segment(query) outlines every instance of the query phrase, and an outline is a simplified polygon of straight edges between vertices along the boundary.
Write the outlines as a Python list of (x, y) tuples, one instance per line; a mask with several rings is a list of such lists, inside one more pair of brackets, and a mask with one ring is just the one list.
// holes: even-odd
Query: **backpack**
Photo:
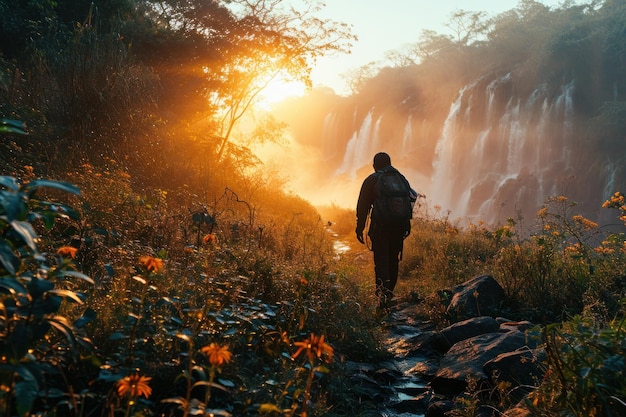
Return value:
[(402, 174), (395, 169), (390, 167), (382, 170), (377, 173), (378, 178), (375, 187), (375, 198), (372, 211), (372, 218), (378, 225), (388, 228), (408, 228), (412, 217), (411, 189), (408, 182)]

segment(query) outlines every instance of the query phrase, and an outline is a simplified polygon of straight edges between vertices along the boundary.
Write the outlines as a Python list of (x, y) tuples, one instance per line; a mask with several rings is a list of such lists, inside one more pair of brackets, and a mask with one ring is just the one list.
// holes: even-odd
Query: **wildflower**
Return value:
[(209, 233), (204, 236), (203, 239), (202, 238), (204, 244), (213, 244), (217, 243), (217, 238), (215, 234)]
[(150, 256), (143, 256), (139, 257), (139, 263), (143, 266), (149, 271), (151, 271), (155, 273), (157, 273), (162, 269), (163, 265), (163, 260), (159, 258), (155, 258)]
[(542, 207), (537, 213), (537, 217), (542, 217), (546, 215), (548, 211), (548, 208), (546, 207)]
[(201, 350), (208, 357), (211, 364), (215, 366), (220, 366), (224, 363), (230, 362), (232, 355), (227, 346), (220, 346), (215, 343), (211, 343), (210, 345), (202, 347)]
[(594, 222), (580, 215), (574, 215), (573, 218), (574, 221), (582, 225), (584, 228), (589, 229), (593, 229), (598, 227), (597, 223)]
[(299, 283), (304, 286), (308, 284), (308, 280), (306, 278), (302, 277), (302, 279), (301, 277)]
[(557, 198), (556, 196), (556, 201), (561, 202), (565, 202), (569, 199), (567, 197), (563, 196), (558, 196)]
[(135, 398), (139, 396), (143, 396), (147, 398), (152, 394), (152, 390), (148, 384), (152, 377), (146, 377), (135, 374), (133, 375), (127, 376), (121, 379), (117, 383), (117, 391), (119, 396), (122, 397), (127, 396), (131, 398)]
[(575, 243), (565, 248), (565, 252), (572, 256), (580, 255), (583, 253), (583, 249), (580, 243)]
[(611, 248), (604, 246), (602, 246), (606, 244), (606, 242), (603, 242), (603, 245), (597, 247), (593, 250), (598, 254), (603, 255), (610, 255), (614, 254), (615, 250), (612, 248)]
[(315, 357), (320, 358), (323, 354), (328, 362), (332, 361), (333, 352), (333, 348), (324, 341), (325, 335), (317, 336), (312, 332), (310, 337), (301, 342), (295, 342), (294, 345), (298, 346), (298, 350), (292, 355), (292, 359), (294, 359), (300, 355), (305, 350), (310, 363), (314, 362)]
[(68, 256), (74, 259), (78, 250), (78, 249), (71, 246), (62, 246), (57, 250), (57, 254), (61, 256)]

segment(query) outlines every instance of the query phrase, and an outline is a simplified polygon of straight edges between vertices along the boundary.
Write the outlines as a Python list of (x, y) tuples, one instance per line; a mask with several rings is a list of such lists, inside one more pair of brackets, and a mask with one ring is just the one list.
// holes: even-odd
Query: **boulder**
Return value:
[(440, 331), (437, 335), (431, 342), (433, 348), (442, 353), (447, 352), (454, 344), (472, 337), (488, 333), (494, 333), (499, 331), (500, 325), (496, 319), (486, 316), (482, 316), (469, 319), (456, 323)]
[(508, 393), (514, 400), (519, 401), (532, 391), (533, 387), (537, 387), (542, 380), (546, 370), (546, 358), (545, 351), (541, 349), (531, 349), (529, 346), (512, 352), (502, 353), (495, 358), (486, 362), (483, 368), (484, 373), (490, 378), (492, 384), (495, 385), (502, 381), (511, 384)]
[(505, 297), (504, 290), (492, 276), (488, 275), (481, 275), (456, 286), (452, 290), (452, 298), (445, 312), (452, 321), (459, 321), (478, 316), (495, 316), (500, 308)]
[(444, 395), (455, 395), (465, 390), (470, 379), (479, 382), (488, 382), (488, 378), (483, 369), (486, 363), (501, 354), (517, 350), (527, 345), (527, 339), (525, 334), (521, 332), (508, 332), (506, 333), (489, 333), (464, 340), (453, 345), (440, 361), (440, 367), (435, 376), (430, 383), (432, 388), (436, 393)]

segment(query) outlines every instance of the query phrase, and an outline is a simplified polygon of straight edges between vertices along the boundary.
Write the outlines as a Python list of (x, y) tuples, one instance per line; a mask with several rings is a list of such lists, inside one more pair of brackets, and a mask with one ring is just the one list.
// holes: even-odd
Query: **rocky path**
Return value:
[(391, 355), (390, 359), (376, 364), (351, 364), (353, 375), (353, 386), (361, 392), (362, 396), (376, 404), (376, 410), (364, 417), (423, 417), (431, 396), (427, 387), (427, 382), (420, 376), (429, 365), (429, 358), (414, 350), (415, 342), (426, 331), (434, 327), (428, 323), (414, 320), (415, 315), (415, 306), (407, 305), (399, 305), (382, 321), (382, 325), (387, 332), (387, 348)]
[[(545, 371), (545, 354), (539, 346), (534, 325), (527, 321), (513, 321), (467, 310), (467, 306), (486, 312), (493, 301), (476, 306), (481, 297), (490, 299), (488, 288), (495, 282), (491, 276), (480, 276), (452, 289), (453, 297), (446, 313), (457, 318), (462, 311), (464, 317), (442, 329), (436, 329), (432, 322), (418, 320), (418, 306), (411, 304), (398, 304), (381, 323), (386, 334), (386, 346), (390, 356), (384, 362), (370, 364), (350, 363), (351, 386), (374, 410), (363, 417), (443, 417), (445, 413), (459, 406), (457, 399), (468, 400), (469, 380), (481, 387), (479, 391), (486, 394), (502, 383), (508, 385), (507, 398), (512, 407), (504, 411), (503, 416), (516, 417), (532, 415), (519, 403), (541, 379)], [(493, 407), (475, 396), (476, 416), (493, 416)]]

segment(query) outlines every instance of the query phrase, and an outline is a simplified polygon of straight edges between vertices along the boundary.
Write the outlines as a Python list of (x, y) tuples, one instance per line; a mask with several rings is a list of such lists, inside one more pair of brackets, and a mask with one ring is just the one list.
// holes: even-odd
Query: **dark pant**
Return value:
[(404, 231), (375, 229), (370, 231), (370, 235), (374, 257), (376, 282), (376, 294), (379, 300), (381, 307), (387, 305), (393, 297), (393, 292), (397, 282), (398, 276), (398, 265), (403, 247), (404, 235)]

